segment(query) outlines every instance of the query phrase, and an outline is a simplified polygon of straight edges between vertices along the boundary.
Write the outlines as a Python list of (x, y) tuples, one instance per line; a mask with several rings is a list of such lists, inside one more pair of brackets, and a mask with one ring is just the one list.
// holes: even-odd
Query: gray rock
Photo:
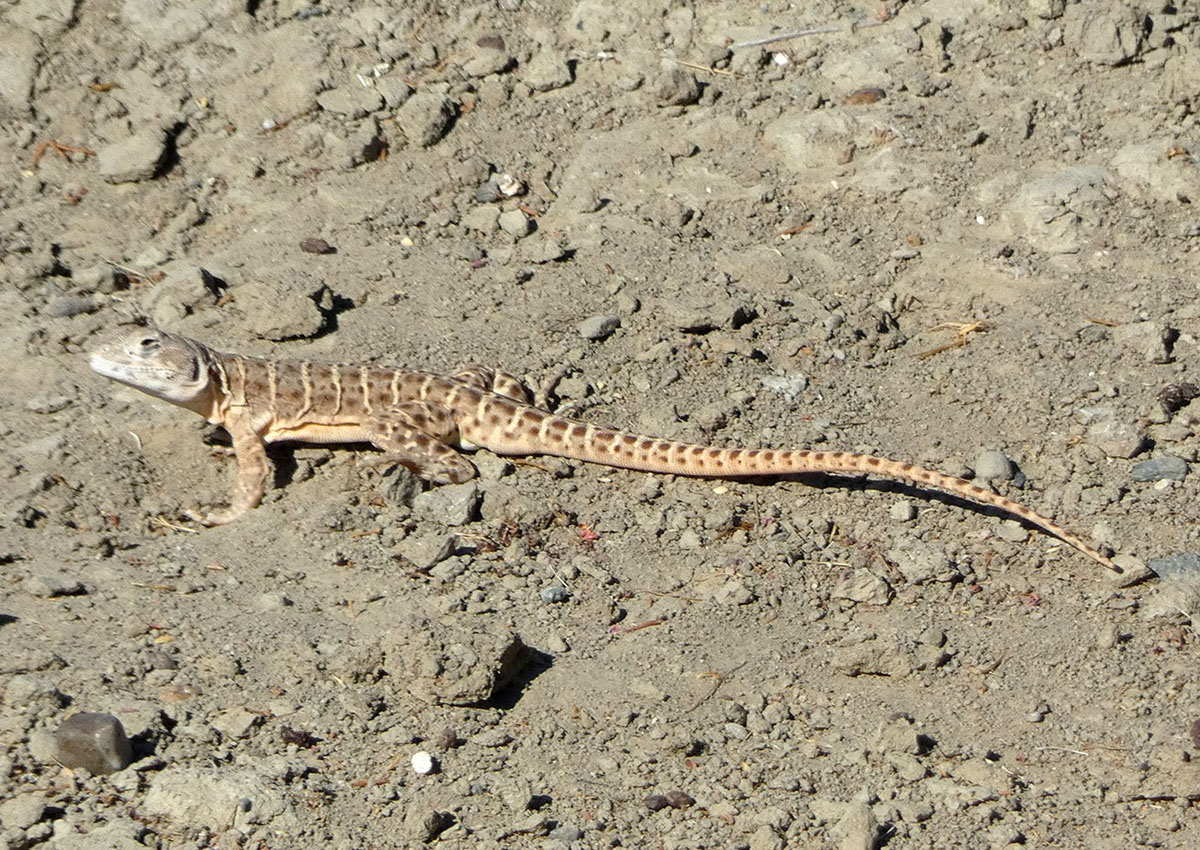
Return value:
[(125, 140), (102, 147), (97, 153), (97, 165), (100, 176), (110, 183), (138, 182), (151, 179), (156, 175), (163, 162), (166, 152), (166, 135), (159, 128), (148, 128)]
[(1200, 555), (1192, 552), (1183, 552), (1174, 555), (1150, 560), (1148, 566), (1155, 574), (1164, 579), (1183, 579), (1200, 581)]
[(352, 84), (321, 92), (317, 97), (318, 104), (324, 111), (354, 119), (361, 118), (382, 108), (385, 101), (383, 96), (375, 89), (356, 84)]
[(446, 559), (453, 553), (456, 540), (456, 535), (442, 532), (432, 532), (408, 537), (398, 543), (396, 547), (397, 553), (411, 563), (420, 571), (429, 570)]
[(261, 715), (249, 711), (243, 707), (235, 707), (217, 714), (210, 722), (211, 726), (219, 732), (227, 740), (247, 737), (254, 728), (261, 723), (263, 719)]
[(916, 508), (909, 500), (902, 500), (893, 504), (889, 509), (889, 516), (894, 520), (901, 522), (910, 522), (916, 518), (917, 514)]
[(1187, 475), (1189, 468), (1189, 464), (1181, 458), (1169, 455), (1162, 455), (1136, 464), (1131, 468), (1130, 475), (1134, 481), (1147, 481), (1170, 480), (1182, 481)]
[(36, 674), (19, 674), (8, 679), (3, 694), (4, 700), (7, 705), (37, 713), (54, 711), (66, 704), (67, 700), (64, 694), (55, 687), (48, 679)]
[(1158, 364), (1170, 362), (1172, 358), (1172, 346), (1169, 342), (1176, 336), (1176, 332), (1155, 322), (1146, 321), (1123, 324), (1112, 329), (1112, 337), (1114, 341), (1149, 363)]
[(481, 497), (477, 482), (470, 481), (460, 484), (440, 486), (419, 494), (413, 499), (413, 512), (417, 518), (438, 522), (448, 526), (462, 526), (477, 518)]
[(773, 375), (762, 377), (761, 382), (763, 386), (790, 401), (794, 400), (808, 388), (808, 378), (802, 374), (794, 373), (786, 375)]
[(107, 774), (124, 769), (132, 760), (132, 749), (121, 722), (112, 714), (84, 712), (73, 715), (61, 724), (55, 734), (58, 761), (69, 768), (84, 769), (96, 775)]
[(570, 597), (570, 593), (567, 588), (557, 584), (545, 587), (538, 593), (542, 602), (548, 604), (553, 604), (566, 602)]
[(830, 593), (831, 598), (846, 600), (857, 603), (884, 605), (890, 601), (893, 595), (892, 588), (888, 582), (869, 570), (860, 568), (851, 571)]
[(0, 103), (17, 114), (28, 115), (32, 109), (32, 91), (38, 68), (38, 56), (41, 51), (41, 44), (32, 34), (14, 26), (0, 27)]
[(1012, 479), (1014, 474), (1014, 466), (1011, 460), (1001, 451), (989, 450), (980, 453), (976, 460), (974, 468), (976, 479), (986, 482), (1001, 481), (1007, 481)]
[(584, 832), (580, 829), (572, 826), (562, 825), (550, 831), (548, 838), (561, 842), (568, 845), (583, 838)]
[(435, 579), (441, 582), (448, 582), (453, 580), (466, 572), (467, 567), (461, 558), (447, 558), (447, 559), (428, 570), (430, 576)]
[(83, 584), (79, 579), (61, 574), (40, 573), (28, 577), (22, 584), (25, 590), (34, 596), (42, 598), (52, 598), (85, 594), (86, 590)]
[(384, 669), (398, 681), (403, 682), (412, 695), (426, 702), (442, 705), (467, 705), (488, 701), (510, 681), (529, 659), (529, 653), (519, 635), (511, 631), (497, 631), (493, 624), (475, 625), (476, 618), (436, 620), (414, 616), (394, 625), (380, 640), (385, 657)]
[(652, 88), (654, 98), (660, 106), (684, 106), (696, 103), (700, 99), (701, 87), (694, 74), (671, 62), (667, 62), (655, 78)]
[(486, 235), (494, 233), (498, 226), (498, 221), (501, 211), (496, 207), (489, 205), (481, 205), (473, 208), (462, 216), (460, 223), (465, 230), (472, 230), (481, 232)]
[(515, 63), (514, 58), (504, 50), (479, 46), (474, 54), (463, 64), (463, 71), (469, 76), (479, 78), (502, 73), (511, 69)]
[(619, 316), (611, 315), (599, 315), (589, 317), (581, 322), (578, 327), (579, 334), (586, 339), (594, 341), (600, 341), (607, 338), (621, 326), (621, 320)]
[(99, 305), (87, 296), (73, 295), (67, 295), (55, 299), (49, 303), (43, 312), (47, 316), (53, 318), (65, 318), (93, 312), (99, 309)]
[(425, 808), (419, 805), (413, 805), (405, 814), (403, 826), (403, 832), (410, 839), (424, 843), (432, 842), (444, 831), (453, 824), (454, 819), (451, 813), (443, 811)]
[(498, 225), (500, 229), (517, 239), (523, 238), (533, 232), (535, 226), (533, 221), (525, 213), (518, 209), (503, 211), (498, 218)]
[(713, 594), (712, 599), (720, 604), (731, 605), (745, 605), (753, 602), (756, 598), (755, 592), (738, 579), (729, 579), (720, 586)]
[(1146, 14), (1122, 3), (1074, 4), (1064, 15), (1064, 43), (1074, 48), (1081, 58), (1094, 64), (1112, 66), (1122, 65), (1137, 57), (1141, 51), (1148, 26)]
[(169, 822), (199, 825), (215, 831), (269, 823), (287, 809), (287, 802), (281, 790), (259, 773), (244, 769), (209, 770), (186, 767), (168, 767), (154, 778), (140, 808), (142, 814), (162, 817)]
[(49, 845), (50, 850), (146, 850), (141, 840), (147, 831), (143, 825), (129, 819), (118, 819), (98, 827), (88, 828), (86, 833), (78, 834), (66, 833), (61, 835), (59, 830), (55, 829), (55, 837)]
[(312, 338), (325, 326), (325, 318), (312, 296), (320, 289), (314, 289), (314, 282), (300, 279), (287, 280), (254, 278), (235, 287), (237, 302), (250, 318), (254, 333), (261, 338), (273, 341)]
[(21, 794), (0, 804), (0, 825), (7, 829), (27, 829), (42, 820), (47, 808), (45, 798), (38, 794)]
[(521, 77), (523, 82), (536, 92), (545, 92), (567, 86), (574, 80), (570, 65), (563, 57), (554, 51), (544, 50), (533, 56), (524, 68)]
[(423, 147), (429, 147), (437, 143), (447, 132), (456, 113), (454, 104), (445, 96), (434, 92), (419, 92), (409, 97), (396, 113), (396, 122), (410, 143)]
[(880, 836), (879, 824), (871, 808), (863, 803), (852, 802), (848, 805), (844, 814), (834, 827), (833, 832), (838, 838), (837, 847), (841, 850), (877, 850)]
[(1110, 457), (1119, 458), (1130, 458), (1141, 452), (1146, 446), (1146, 439), (1140, 430), (1132, 424), (1112, 419), (1103, 419), (1092, 424), (1087, 431), (1087, 440)]

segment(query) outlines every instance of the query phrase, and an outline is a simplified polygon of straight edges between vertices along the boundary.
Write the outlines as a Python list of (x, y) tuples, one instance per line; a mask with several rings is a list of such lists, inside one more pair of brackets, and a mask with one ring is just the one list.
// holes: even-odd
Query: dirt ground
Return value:
[[(1200, 673), (1193, 619), (1200, 606), (1196, 462), (1200, 220), (1200, 3), (1021, 0), (838, 3), (279, 0), (0, 0), (0, 362), (4, 362), (0, 462), (0, 848), (615, 847), (659, 848), (1200, 847)], [(506, 460), (478, 452), (479, 479), (433, 490), (351, 448), (279, 447), (266, 502), (232, 526), (199, 530), (185, 512), (226, 499), (234, 469), (219, 428), (90, 372), (86, 352), (139, 319), (228, 350), (276, 357), (388, 363), (445, 372), (477, 362), (519, 374), (557, 410), (587, 421), (709, 444), (862, 450), (977, 479), (1158, 576), (1128, 587), (1071, 547), (992, 512), (887, 481), (725, 482), (648, 475), (553, 459)], [(114, 714), (133, 741), (131, 766), (103, 776), (63, 764), (61, 723), (81, 711)]]

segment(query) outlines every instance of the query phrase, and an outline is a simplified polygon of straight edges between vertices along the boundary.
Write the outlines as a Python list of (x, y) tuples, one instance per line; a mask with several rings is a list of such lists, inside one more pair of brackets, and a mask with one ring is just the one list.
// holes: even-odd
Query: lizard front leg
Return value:
[(227, 425), (231, 437), (237, 465), (237, 479), (228, 507), (203, 515), (187, 512), (190, 518), (206, 526), (216, 526), (230, 523), (260, 504), (265, 491), (265, 482), (271, 468), (262, 435), (248, 426)]
[(409, 401), (389, 408), (380, 415), (372, 417), (363, 426), (369, 441), (384, 453), (380, 463), (397, 463), (406, 467), (422, 478), (436, 484), (462, 483), (476, 476), (476, 468), (449, 444), (458, 440), (458, 425), (451, 410), (425, 401)]

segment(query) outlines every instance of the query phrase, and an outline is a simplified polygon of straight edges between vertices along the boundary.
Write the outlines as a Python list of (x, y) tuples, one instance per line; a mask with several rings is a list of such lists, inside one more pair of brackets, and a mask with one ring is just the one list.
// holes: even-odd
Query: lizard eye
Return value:
[(144, 350), (149, 350), (157, 347), (158, 340), (150, 337), (146, 337), (139, 342), (139, 346)]

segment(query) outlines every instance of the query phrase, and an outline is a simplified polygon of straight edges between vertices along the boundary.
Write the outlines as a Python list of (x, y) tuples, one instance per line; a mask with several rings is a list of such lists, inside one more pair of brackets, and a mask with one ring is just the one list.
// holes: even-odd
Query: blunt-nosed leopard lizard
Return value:
[(1014, 501), (959, 478), (888, 458), (840, 451), (753, 449), (701, 446), (602, 427), (562, 417), (533, 406), (527, 389), (515, 377), (475, 366), (449, 376), (363, 364), (339, 364), (260, 358), (220, 352), (192, 339), (143, 327), (93, 351), (89, 360), (95, 372), (192, 411), (225, 428), (231, 436), (239, 475), (229, 507), (201, 519), (206, 526), (229, 523), (260, 503), (269, 469), (265, 445), (277, 441), (316, 443), (371, 443), (393, 460), (433, 483), (459, 483), (475, 477), (476, 469), (458, 450), (484, 447), (499, 455), (551, 455), (646, 472), (720, 478), (808, 474), (860, 474), (911, 483), (1009, 513), (1060, 539), (1112, 571), (1123, 572), (1111, 559), (1054, 521)]

